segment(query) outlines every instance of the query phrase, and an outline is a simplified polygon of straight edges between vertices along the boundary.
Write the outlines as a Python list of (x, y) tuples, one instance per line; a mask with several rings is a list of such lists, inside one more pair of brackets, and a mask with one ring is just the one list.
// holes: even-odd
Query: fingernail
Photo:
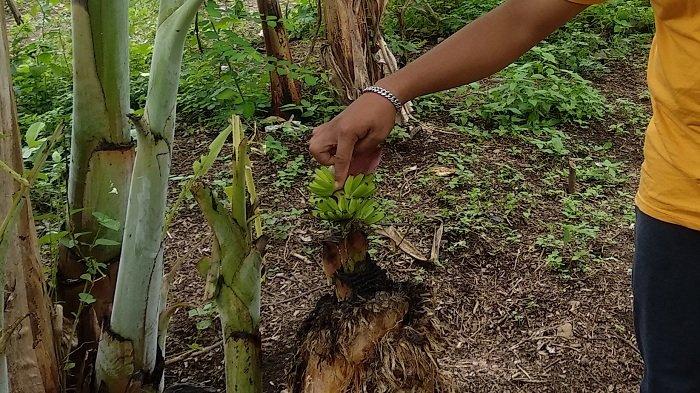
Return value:
[(342, 188), (343, 188), (343, 184), (340, 183), (342, 182), (336, 181), (335, 182), (335, 189), (338, 190)]

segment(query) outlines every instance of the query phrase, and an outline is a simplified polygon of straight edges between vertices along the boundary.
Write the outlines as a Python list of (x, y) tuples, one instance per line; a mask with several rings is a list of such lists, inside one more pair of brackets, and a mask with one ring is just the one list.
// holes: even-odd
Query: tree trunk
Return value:
[[(387, 0), (322, 0), (322, 12), (326, 33), (326, 44), (323, 49), (322, 57), (327, 67), (333, 71), (333, 82), (341, 93), (340, 98), (344, 103), (349, 104), (361, 95), (363, 89), (372, 85), (385, 76), (396, 71), (398, 67), (396, 59), (383, 38), (381, 31), (381, 21), (387, 5)], [(407, 103), (399, 116), (400, 120), (407, 121), (412, 110), (411, 104)]]
[[(0, 260), (8, 261), (3, 272), (5, 276), (3, 288), (6, 292), (2, 299), (7, 301), (0, 310), (8, 326), (21, 321), (9, 340), (6, 350), (9, 378), (0, 376), (0, 390), (8, 383), (14, 393), (60, 392), (59, 360), (56, 351), (52, 322), (51, 301), (46, 290), (42, 266), (39, 259), (37, 238), (27, 189), (21, 190), (18, 184), (7, 172), (0, 170), (0, 217), (4, 218), (8, 216), (12, 207), (12, 196), (19, 191), (24, 202), (19, 205), (14, 224), (14, 236), (10, 235), (5, 239), (0, 239), (0, 243), (5, 243), (6, 255), (0, 255)], [(18, 174), (23, 174), (23, 164), (13, 91), (11, 81), (8, 42), (5, 26), (4, 8), (0, 6), (0, 101), (0, 159)]]
[(7, 4), (10, 10), (17, 25), (21, 25), (23, 23), (22, 16), (14, 0), (6, 0)]
[(79, 344), (71, 356), (77, 367), (71, 374), (71, 385), (84, 384), (84, 379), (90, 376), (100, 332), (100, 323), (110, 317), (120, 253), (119, 245), (95, 245), (97, 239), (107, 239), (115, 244), (122, 241), (122, 228), (110, 229), (100, 225), (96, 215), (106, 216), (120, 223), (124, 222), (135, 150), (130, 135), (129, 114), (128, 0), (73, 0), (72, 10), (74, 103), (71, 154), (68, 188), (68, 201), (71, 211), (68, 228), (75, 244), (73, 248), (61, 247), (58, 268), (58, 298), (64, 304), (67, 317), (76, 314), (81, 306), (78, 295), (85, 290), (86, 281), (80, 277), (86, 272), (86, 264), (89, 260), (106, 265), (104, 277), (99, 277), (90, 291), (96, 300), (92, 305), (84, 304), (77, 321), (77, 337)]
[(282, 106), (290, 104), (299, 104), (301, 100), (301, 95), (298, 83), (290, 77), (288, 72), (281, 74), (276, 69), (288, 67), (292, 64), (292, 59), (287, 32), (284, 26), (283, 21), (282, 14), (278, 0), (257, 0), (258, 7), (262, 21), (262, 28), (265, 40), (266, 50), (267, 54), (270, 58), (274, 58), (276, 68), (270, 71), (271, 96), (273, 113), (278, 116), (288, 118), (288, 115), (283, 111)]
[[(236, 155), (236, 161), (233, 167), (233, 179), (229, 194), (232, 210), (228, 210), (220, 203), (209, 189), (199, 186), (194, 192), (195, 197), (214, 234), (211, 257), (199, 265), (200, 272), (207, 277), (207, 293), (213, 296), (220, 314), (224, 344), (226, 379), (226, 392), (231, 393), (262, 393), (260, 322), (261, 276), (262, 255), (265, 241), (260, 239), (253, 244), (253, 229), (247, 218), (246, 183), (249, 183), (249, 190), (253, 187), (252, 181), (246, 174), (246, 169), (249, 165), (247, 143), (242, 137), (242, 131), (238, 120), (233, 130)], [(254, 193), (250, 193), (253, 200)]]
[(163, 281), (163, 248), (167, 190), (171, 161), (171, 151), (174, 135), (177, 92), (185, 38), (196, 13), (203, 0), (161, 0), (146, 105), (143, 118), (136, 120), (138, 150), (135, 159), (124, 229), (119, 272), (110, 324), (103, 329), (97, 356), (97, 389), (101, 392), (154, 392), (162, 389), (164, 350), (158, 343), (158, 324), (161, 307), (161, 292)]

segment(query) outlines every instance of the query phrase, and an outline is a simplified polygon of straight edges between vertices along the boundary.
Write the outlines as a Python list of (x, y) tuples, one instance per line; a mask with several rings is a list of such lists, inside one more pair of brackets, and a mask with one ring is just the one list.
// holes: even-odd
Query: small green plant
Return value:
[(283, 162), (288, 158), (289, 154), (289, 150), (282, 142), (270, 135), (268, 135), (264, 142), (264, 148), (265, 154), (269, 156), (271, 160), (275, 163)]
[(585, 271), (590, 263), (596, 258), (591, 251), (593, 241), (598, 235), (600, 228), (587, 222), (577, 223), (578, 224), (563, 223), (559, 223), (558, 227), (554, 225), (549, 226), (550, 233), (540, 237), (536, 240), (536, 244), (548, 252), (544, 259), (550, 268), (561, 273), (569, 274), (576, 270)]
[(378, 203), (373, 197), (376, 191), (375, 175), (369, 174), (360, 174), (348, 177), (343, 188), (335, 191), (335, 182), (333, 173), (328, 167), (316, 169), (314, 179), (308, 187), (312, 195), (311, 202), (314, 208), (314, 215), (324, 220), (346, 222), (353, 221), (371, 225), (379, 222), (385, 217), (385, 213), (381, 210)]
[(568, 155), (570, 152), (566, 147), (565, 141), (568, 139), (567, 135), (556, 129), (546, 128), (537, 132), (540, 134), (544, 134), (545, 137), (541, 139), (537, 137), (529, 138), (529, 141), (544, 153), (560, 156)]
[(210, 301), (199, 307), (188, 310), (188, 317), (196, 319), (196, 327), (198, 331), (200, 331), (208, 329), (212, 326), (217, 315), (217, 311), (215, 303)]
[(393, 145), (397, 143), (403, 142), (411, 139), (411, 136), (406, 128), (401, 126), (395, 126), (394, 128), (387, 138), (386, 141), (388, 144)]
[(548, 57), (542, 61), (532, 61), (524, 64), (510, 66), (500, 73), (500, 84), (486, 91), (469, 97), (465, 110), (454, 112), (458, 116), (466, 114), (470, 117), (474, 114), (474, 104), (479, 105), (476, 114), (483, 119), (493, 122), (498, 126), (507, 127), (514, 125), (523, 125), (541, 127), (550, 127), (567, 122), (586, 125), (589, 120), (602, 118), (606, 112), (605, 99), (591, 84), (576, 73), (560, 68)]
[(284, 169), (279, 170), (277, 173), (277, 178), (274, 183), (275, 187), (287, 188), (291, 187), (294, 182), (301, 173), (302, 173), (305, 160), (303, 155), (299, 155), (293, 160), (288, 162)]

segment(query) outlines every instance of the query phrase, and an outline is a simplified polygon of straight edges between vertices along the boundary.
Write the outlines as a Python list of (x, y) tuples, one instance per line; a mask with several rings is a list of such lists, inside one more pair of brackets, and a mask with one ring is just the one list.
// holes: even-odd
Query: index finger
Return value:
[(335, 186), (337, 190), (343, 187), (346, 179), (347, 179), (350, 166), (352, 159), (355, 146), (357, 139), (347, 134), (341, 134), (339, 137), (336, 152), (333, 158), (333, 162), (335, 173)]

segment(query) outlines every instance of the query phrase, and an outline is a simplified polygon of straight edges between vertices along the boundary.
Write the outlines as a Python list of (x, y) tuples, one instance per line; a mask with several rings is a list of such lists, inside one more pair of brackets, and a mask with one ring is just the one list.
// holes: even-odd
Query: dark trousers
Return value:
[(635, 325), (638, 345), (645, 363), (644, 377), (641, 386), (641, 393), (700, 393), (700, 231), (695, 231), (684, 227), (663, 222), (638, 211), (636, 223), (635, 258), (633, 278)]

